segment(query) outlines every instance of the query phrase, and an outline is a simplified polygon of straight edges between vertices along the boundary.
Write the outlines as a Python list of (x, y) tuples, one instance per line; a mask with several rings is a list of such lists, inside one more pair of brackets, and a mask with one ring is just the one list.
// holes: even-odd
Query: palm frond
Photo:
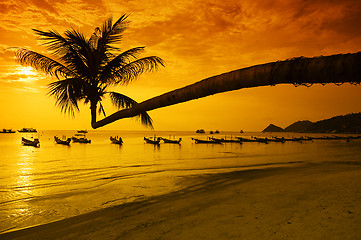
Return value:
[(105, 110), (101, 102), (100, 100), (99, 103), (100, 106), (99, 107), (98, 114), (103, 114), (105, 118), (106, 116)]
[(147, 112), (143, 112), (145, 113), (142, 113), (139, 115), (141, 123), (142, 124), (145, 126), (150, 127), (148, 128), (154, 129), (151, 117), (149, 116)]
[(17, 48), (19, 49), (15, 52), (16, 59), (19, 63), (26, 66), (30, 66), (35, 69), (44, 73), (54, 76), (59, 79), (60, 79), (60, 77), (72, 76), (76, 75), (75, 73), (62, 64), (57, 61), (54, 60), (41, 54), (37, 53), (33, 51), (21, 48)]
[[(138, 104), (136, 101), (129, 97), (125, 95), (115, 92), (107, 92), (110, 96), (112, 103), (119, 109), (130, 108)], [(139, 117), (142, 124), (153, 129), (152, 119), (151, 118), (148, 114), (147, 112), (144, 112), (135, 117)]]
[(44, 31), (33, 29), (33, 30), (39, 37), (38, 39), (42, 41), (42, 45), (47, 46), (48, 49), (53, 52), (53, 54), (58, 56), (62, 61), (69, 66), (67, 67), (80, 74), (87, 72), (87, 67), (85, 61), (86, 57), (83, 50), (83, 52), (80, 51), (86, 47), (86, 41), (83, 35), (74, 30), (67, 30), (65, 33), (66, 37), (64, 37), (55, 31)]
[(164, 66), (164, 63), (162, 59), (156, 56), (149, 56), (151, 57), (147, 57), (139, 59), (130, 63), (129, 63), (113, 72), (113, 78), (116, 79), (116, 83), (126, 85), (130, 82), (135, 79), (140, 75), (145, 72), (151, 72), (158, 69), (159, 66)]
[(106, 92), (108, 93), (113, 104), (113, 105), (119, 109), (130, 108), (139, 103), (136, 102), (136, 101), (129, 97), (125, 95), (115, 92)]
[(103, 52), (106, 52), (112, 50), (117, 50), (120, 48), (111, 45), (117, 43), (122, 39), (122, 34), (128, 26), (128, 22), (126, 20), (128, 16), (128, 15), (123, 14), (113, 25), (112, 18), (110, 18), (106, 21), (104, 23), (101, 29), (101, 37), (98, 42), (98, 49)]
[(79, 111), (78, 101), (84, 98), (83, 90), (84, 86), (84, 81), (78, 78), (69, 78), (67, 79), (53, 82), (48, 85), (49, 90), (48, 94), (54, 96), (56, 99), (56, 105), (60, 108), (63, 113), (69, 113), (70, 115), (74, 115), (75, 111)]
[(70, 43), (69, 50), (66, 54), (62, 56), (62, 60), (83, 75), (88, 76), (91, 74), (90, 72), (97, 69), (96, 65), (96, 61), (94, 61), (94, 55), (89, 42), (83, 34), (76, 30), (70, 29), (65, 32), (65, 36), (66, 36), (69, 43)]
[(42, 41), (41, 45), (42, 45), (46, 46), (49, 50), (54, 51), (54, 55), (55, 53), (56, 55), (63, 51), (64, 51), (64, 47), (66, 51), (69, 44), (66, 39), (62, 36), (58, 32), (50, 30), (48, 31), (43, 31), (36, 29), (32, 29), (38, 37), (38, 40)]
[(98, 41), (101, 37), (101, 31), (99, 27), (96, 27), (92, 35), (89, 40), (90, 45), (93, 49), (97, 49)]
[(115, 72), (122, 67), (135, 60), (136, 60), (140, 53), (144, 51), (144, 47), (136, 47), (125, 51), (114, 58), (103, 67), (103, 69), (101, 73), (100, 81), (102, 82), (111, 83), (109, 84), (117, 82), (114, 79), (113, 73)]
[(107, 44), (112, 44), (118, 42), (122, 39), (122, 34), (126, 29), (128, 26), (128, 21), (126, 21), (128, 15), (124, 14), (112, 25), (112, 18), (109, 18), (108, 21), (105, 22), (102, 29), (103, 34), (102, 35), (103, 38), (106, 39)]

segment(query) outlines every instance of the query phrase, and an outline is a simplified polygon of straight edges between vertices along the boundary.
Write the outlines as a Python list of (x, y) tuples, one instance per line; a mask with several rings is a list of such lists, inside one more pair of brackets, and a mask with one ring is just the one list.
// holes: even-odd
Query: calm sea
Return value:
[[(21, 136), (31, 136), (32, 134), (17, 133), (9, 134), (0, 134), (0, 233), (49, 222), (96, 210), (178, 190), (190, 185), (194, 176), (215, 173), (246, 170), (252, 168), (262, 168), (283, 165), (289, 165), (298, 162), (341, 161), (359, 161), (361, 154), (361, 140), (316, 140), (312, 142), (260, 143), (228, 143), (220, 145), (204, 144), (195, 144), (191, 137), (206, 139), (208, 135), (191, 132), (156, 132), (157, 136), (176, 138), (182, 137), (182, 144), (161, 144), (157, 146), (144, 143), (143, 136), (153, 136), (154, 132), (110, 131), (90, 131), (86, 136), (92, 140), (91, 144), (71, 143), (71, 146), (56, 145), (53, 140), (54, 135), (71, 137), (77, 131), (41, 131), (33, 136), (39, 137), (41, 146), (38, 148), (21, 145)], [(257, 135), (268, 137), (272, 134), (222, 132), (213, 136), (222, 137), (239, 136), (248, 137)], [(110, 143), (109, 136), (122, 136), (124, 143), (121, 147)], [(291, 137), (290, 133), (277, 136)], [(306, 134), (295, 134), (292, 136), (302, 136)]]

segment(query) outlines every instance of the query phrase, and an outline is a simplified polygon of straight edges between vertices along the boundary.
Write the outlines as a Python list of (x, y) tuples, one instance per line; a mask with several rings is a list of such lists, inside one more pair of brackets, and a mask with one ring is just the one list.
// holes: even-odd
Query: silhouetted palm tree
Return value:
[[(97, 27), (91, 37), (87, 39), (83, 34), (74, 29), (66, 30), (63, 36), (55, 31), (42, 31), (33, 29), (45, 46), (51, 51), (54, 58), (50, 58), (39, 53), (25, 49), (19, 48), (16, 54), (17, 60), (23, 65), (30, 66), (37, 70), (56, 77), (58, 80), (48, 85), (50, 90), (49, 94), (55, 96), (57, 105), (61, 108), (62, 112), (74, 115), (75, 111), (79, 110), (78, 103), (82, 101), (87, 104), (90, 103), (91, 115), (91, 121), (92, 127), (96, 122), (97, 112), (105, 114), (104, 108), (102, 104), (104, 97), (109, 96), (113, 104), (120, 109), (125, 108), (129, 108), (138, 105), (136, 101), (120, 93), (109, 91), (109, 88), (118, 85), (126, 85), (145, 71), (152, 71), (156, 69), (160, 66), (164, 66), (162, 59), (156, 56), (138, 58), (139, 54), (144, 50), (144, 47), (136, 47), (123, 52), (115, 45), (122, 40), (122, 34), (127, 27), (127, 15), (122, 15), (113, 25), (112, 18), (104, 22), (101, 28)], [(140, 117), (142, 124), (152, 127), (152, 121), (149, 115), (145, 111), (135, 115)]]
[(317, 83), (323, 84), (332, 83), (338, 84), (347, 83), (359, 84), (361, 81), (361, 52), (350, 54), (343, 54), (310, 58), (303, 57), (248, 67), (208, 78), (182, 88), (163, 94), (140, 103), (131, 108), (119, 111), (101, 120), (92, 126), (96, 128), (100, 127), (120, 119), (135, 116), (142, 112), (151, 110), (195, 99), (204, 97), (218, 93), (245, 88), (280, 84), (309, 85)]

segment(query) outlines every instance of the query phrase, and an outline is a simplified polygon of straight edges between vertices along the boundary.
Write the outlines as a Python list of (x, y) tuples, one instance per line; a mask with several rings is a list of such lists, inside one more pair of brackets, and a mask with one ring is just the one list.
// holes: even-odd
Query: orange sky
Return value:
[[(65, 29), (73, 27), (82, 31), (88, 36), (109, 16), (117, 18), (125, 13), (129, 14), (130, 25), (125, 34), (121, 47), (125, 50), (133, 47), (146, 46), (145, 56), (156, 55), (165, 60), (167, 66), (154, 73), (144, 75), (128, 86), (116, 90), (131, 97), (139, 102), (163, 93), (195, 82), (208, 77), (247, 66), (301, 56), (309, 57), (361, 51), (361, 0), (316, 0), (310, 1), (292, 0), (180, 0), (169, 1), (129, 0), (125, 1), (109, 0), (0, 0), (0, 105), (1, 109), (0, 128), (10, 128), (33, 127), (39, 129), (90, 129), (90, 111), (87, 105), (81, 108), (81, 112), (73, 118), (63, 114), (55, 106), (55, 100), (47, 95), (46, 85), (53, 80), (30, 69), (23, 68), (14, 61), (14, 52), (3, 50), (14, 46), (27, 48), (37, 51), (43, 51), (31, 29), (49, 30), (53, 29), (62, 33)], [(284, 85), (246, 89), (216, 95), (168, 107), (150, 111), (156, 130), (194, 130), (201, 128), (208, 130), (260, 131), (270, 123), (284, 127), (298, 120), (308, 120), (315, 121), (338, 115), (361, 111), (361, 86), (344, 85), (340, 87), (333, 85), (322, 86), (316, 85), (309, 88)], [(105, 130), (146, 130), (134, 120), (125, 119), (101, 128)], [(106, 104), (108, 114), (116, 110)]]

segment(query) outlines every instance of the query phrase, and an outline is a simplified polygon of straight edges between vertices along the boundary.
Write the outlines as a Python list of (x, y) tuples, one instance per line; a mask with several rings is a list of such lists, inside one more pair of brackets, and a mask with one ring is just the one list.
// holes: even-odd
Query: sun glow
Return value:
[(21, 74), (28, 76), (32, 76), (36, 75), (36, 73), (33, 69), (32, 67), (20, 67), (18, 73)]
[(18, 66), (8, 74), (8, 77), (11, 79), (7, 81), (11, 83), (16, 82), (21, 82), (28, 83), (39, 80), (41, 77), (33, 68), (28, 66), (26, 67)]

